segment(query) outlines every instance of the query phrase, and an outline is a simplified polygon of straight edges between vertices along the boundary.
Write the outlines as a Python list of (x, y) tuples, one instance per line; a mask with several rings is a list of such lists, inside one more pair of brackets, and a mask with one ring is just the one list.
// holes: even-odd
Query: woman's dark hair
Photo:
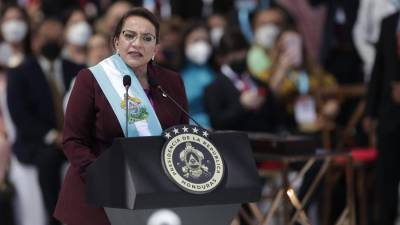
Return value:
[(249, 44), (240, 30), (236, 28), (230, 28), (226, 30), (221, 38), (219, 47), (217, 51), (217, 53), (220, 57), (228, 54), (234, 52), (249, 48)]
[(158, 20), (156, 16), (148, 10), (144, 8), (140, 7), (135, 7), (123, 15), (121, 19), (118, 22), (115, 29), (112, 39), (112, 46), (115, 47), (114, 44), (115, 39), (121, 34), (122, 30), (122, 28), (125, 22), (129, 17), (136, 16), (141, 17), (146, 19), (154, 25), (156, 32), (156, 43), (159, 43), (159, 39), (160, 25)]
[[(70, 7), (64, 11), (63, 15), (61, 16), (61, 20), (64, 26), (66, 26), (72, 15), (76, 12), (81, 12), (86, 16), (85, 12), (81, 7), (77, 6), (73, 6), (71, 7)], [(87, 18), (86, 19), (87, 21)]]
[[(199, 29), (203, 29), (209, 32), (209, 30), (207, 26), (204, 22), (196, 20), (194, 20), (187, 22), (187, 23), (183, 28), (181, 34), (181, 40), (179, 46), (179, 67), (181, 70), (186, 62), (185, 51), (186, 40), (190, 34)], [(209, 40), (208, 40), (209, 42), (211, 41)]]
[(29, 17), (25, 9), (18, 5), (14, 3), (12, 3), (5, 5), (5, 7), (0, 11), (1, 19), (0, 17), (0, 22), (3, 22), (4, 16), (7, 11), (14, 8), (15, 9), (17, 9), (22, 15), (24, 21), (28, 27), (28, 30), (26, 35), (24, 39), (23, 40), (23, 50), (26, 55), (30, 55), (32, 53), (31, 44), (31, 30)]

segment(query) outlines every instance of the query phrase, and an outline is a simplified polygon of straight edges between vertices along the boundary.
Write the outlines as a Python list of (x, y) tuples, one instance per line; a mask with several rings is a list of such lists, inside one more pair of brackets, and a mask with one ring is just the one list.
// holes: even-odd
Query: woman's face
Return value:
[(191, 32), (191, 33), (187, 35), (185, 42), (185, 55), (188, 60), (198, 65), (203, 65), (208, 61), (210, 56), (212, 52), (212, 48), (209, 39), (208, 31), (204, 28), (200, 27)]
[(147, 64), (156, 53), (157, 46), (156, 41), (156, 31), (154, 26), (151, 22), (146, 19), (142, 17), (136, 16), (128, 17), (122, 27), (121, 33), (115, 40), (115, 47), (119, 54), (127, 65), (129, 65), (132, 69), (136, 69), (147, 66)]
[(2, 17), (1, 30), (2, 35), (6, 42), (16, 44), (21, 43), (26, 36), (28, 31), (28, 26), (25, 20), (24, 19), (23, 13), (17, 8), (13, 7), (8, 9), (7, 10)]

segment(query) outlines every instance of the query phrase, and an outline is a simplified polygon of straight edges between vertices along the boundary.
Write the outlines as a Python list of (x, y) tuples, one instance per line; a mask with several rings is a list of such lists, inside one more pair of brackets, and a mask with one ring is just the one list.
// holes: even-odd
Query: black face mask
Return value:
[(233, 71), (239, 75), (240, 75), (245, 72), (245, 71), (247, 68), (246, 60), (244, 59), (240, 60), (236, 60), (230, 63), (230, 66)]
[(42, 46), (41, 50), (41, 54), (49, 60), (52, 61), (56, 59), (60, 54), (61, 50), (61, 48), (60, 44), (56, 41), (48, 41)]

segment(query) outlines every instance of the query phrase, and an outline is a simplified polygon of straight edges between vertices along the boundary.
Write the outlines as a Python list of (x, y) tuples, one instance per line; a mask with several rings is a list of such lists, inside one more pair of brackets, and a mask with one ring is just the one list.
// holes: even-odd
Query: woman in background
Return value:
[(0, 43), (0, 63), (10, 68), (18, 66), (24, 59), (26, 55), (31, 54), (30, 35), (30, 28), (28, 16), (24, 9), (17, 5), (8, 5), (2, 10), (0, 14), (1, 36), (3, 38), (3, 42)]
[(87, 18), (85, 14), (82, 10), (83, 9), (75, 8), (70, 10), (67, 16), (65, 23), (65, 43), (62, 54), (64, 58), (68, 59), (78, 64), (85, 64), (87, 60), (86, 46), (92, 34), (92, 30), (91, 25), (87, 22)]
[(219, 130), (226, 129), (248, 131), (262, 131), (275, 132), (280, 125), (279, 109), (273, 93), (271, 92), (266, 84), (257, 79), (248, 72), (246, 62), (246, 57), (249, 47), (247, 42), (242, 34), (239, 30), (231, 30), (227, 29), (221, 39), (217, 56), (222, 64), (220, 68), (220, 72), (214, 82), (205, 90), (205, 103), (206, 109), (210, 117), (212, 127)]
[(189, 114), (202, 126), (208, 128), (210, 127), (210, 123), (209, 118), (204, 108), (204, 101), (203, 97), (205, 88), (214, 80), (214, 72), (210, 64), (212, 51), (212, 47), (209, 34), (206, 25), (198, 22), (190, 24), (183, 33), (181, 50), (183, 67), (182, 67), (181, 73), (185, 86), (185, 88), (189, 103)]

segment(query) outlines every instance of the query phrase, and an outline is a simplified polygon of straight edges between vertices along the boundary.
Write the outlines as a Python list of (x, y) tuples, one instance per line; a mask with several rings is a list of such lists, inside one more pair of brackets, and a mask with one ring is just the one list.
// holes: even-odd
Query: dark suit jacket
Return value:
[[(360, 0), (309, 0), (310, 3), (315, 6), (320, 4), (325, 3), (327, 7), (327, 12), (324, 27), (320, 53), (321, 62), (327, 71), (335, 75), (336, 79), (340, 84), (345, 83), (358, 83), (363, 81), (362, 61), (355, 46), (353, 39), (353, 29), (357, 18), (357, 14)], [(339, 6), (344, 10), (346, 17), (346, 21), (342, 31), (338, 34), (335, 30), (335, 23), (336, 11)], [(338, 39), (343, 39), (347, 40), (346, 50), (338, 48)]]
[(392, 81), (400, 81), (400, 58), (397, 52), (396, 30), (398, 22), (399, 14), (394, 14), (383, 20), (381, 28), (381, 35), (377, 45), (377, 50), (375, 62), (371, 76), (367, 96), (366, 114), (374, 118), (377, 118), (379, 122), (378, 131), (382, 131), (389, 132), (400, 126), (400, 104), (396, 104), (393, 100), (392, 95)]
[[(111, 145), (114, 138), (119, 137), (123, 137), (123, 131), (109, 103), (99, 85), (94, 77), (88, 69), (83, 69), (78, 75), (68, 103), (65, 119), (63, 149), (71, 165), (68, 171), (62, 188), (54, 215), (61, 221), (66, 224), (103, 225), (109, 224), (103, 209), (90, 206), (85, 203), (85, 170), (87, 166), (98, 158), (100, 154), (104, 151)], [(148, 73), (149, 79), (157, 79), (159, 83), (165, 91), (187, 110), (188, 106), (183, 84), (181, 78), (174, 72), (149, 64), (148, 69)], [(189, 119), (170, 101), (162, 96), (159, 90), (155, 87), (151, 87), (150, 94), (153, 100), (156, 113), (163, 129), (179, 124), (187, 124)]]
[[(206, 110), (209, 115), (212, 127), (219, 130), (223, 129), (249, 131), (268, 131), (270, 132), (275, 131), (280, 124), (281, 118), (279, 115), (279, 107), (273, 94), (264, 86), (267, 95), (266, 100), (259, 111), (250, 111), (244, 108), (239, 101), (241, 93), (237, 90), (233, 83), (226, 76), (219, 74), (216, 79), (205, 91), (204, 101)], [(256, 82), (261, 86), (263, 85), (259, 82)]]
[[(189, 1), (185, 0), (171, 0), (170, 3), (171, 3), (172, 13), (174, 15), (182, 17), (184, 19), (201, 19), (202, 17), (203, 5), (204, 4), (202, 0), (193, 0)], [(212, 6), (213, 13), (218, 13), (225, 14), (229, 12), (234, 9), (234, 1), (232, 0), (220, 0), (216, 1), (213, 1)]]
[[(46, 147), (43, 140), (48, 131), (56, 128), (56, 119), (53, 100), (50, 87), (46, 77), (39, 64), (36, 58), (32, 57), (27, 59), (23, 64), (16, 68), (8, 71), (7, 96), (7, 102), (10, 114), (17, 131), (16, 141), (13, 145), (13, 150), (19, 160), (25, 163), (32, 163), (38, 149)], [(66, 60), (62, 60), (62, 70), (64, 81), (64, 86), (68, 88), (72, 79), (76, 74), (83, 67)]]

